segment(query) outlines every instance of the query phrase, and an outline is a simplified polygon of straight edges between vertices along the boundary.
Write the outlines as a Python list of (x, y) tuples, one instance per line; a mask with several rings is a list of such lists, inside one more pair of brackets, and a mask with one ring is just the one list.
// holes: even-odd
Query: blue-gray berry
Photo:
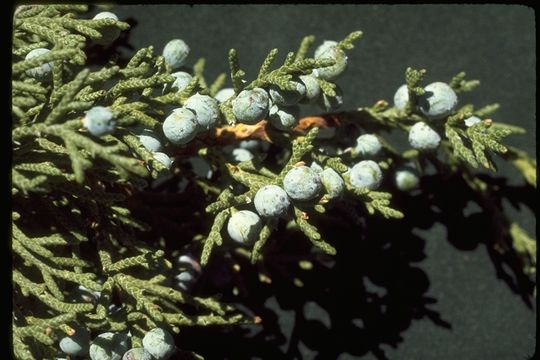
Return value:
[(180, 92), (190, 83), (192, 79), (192, 75), (186, 72), (181, 71), (179, 72), (175, 72), (170, 75), (174, 77), (175, 77), (175, 80), (170, 87), (175, 88), (176, 92)]
[(91, 360), (121, 360), (123, 355), (130, 347), (131, 343), (130, 339), (126, 333), (120, 333), (106, 332), (97, 336), (92, 342), (89, 352)]
[(106, 107), (100, 106), (95, 106), (88, 110), (83, 120), (83, 125), (92, 135), (100, 137), (113, 133), (115, 129), (116, 123), (114, 118), (114, 114)]
[[(300, 101), (300, 103), (315, 103), (319, 98), (321, 91), (319, 83), (316, 78), (315, 74), (310, 74), (308, 75), (300, 75), (299, 78), (305, 87), (305, 95)], [(317, 72), (315, 68), (313, 73), (318, 74), (318, 70)]]
[(213, 171), (211, 165), (203, 158), (199, 156), (195, 156), (197, 157), (192, 157), (188, 158), (188, 162), (190, 163), (192, 170), (195, 174), (197, 176), (203, 178), (209, 179), (213, 176)]
[(277, 105), (273, 105), (270, 111), (269, 121), (277, 129), (285, 131), (290, 130), (298, 124), (299, 120), (300, 109), (297, 105), (284, 107), (286, 106), (277, 107)]
[(453, 89), (447, 84), (443, 82), (435, 82), (428, 85), (424, 88), (425, 93), (419, 97), (419, 102), (418, 102), (420, 111), (429, 119), (441, 119), (451, 114), (457, 106), (458, 100), (457, 96)]
[(92, 303), (98, 300), (101, 296), (101, 292), (99, 291), (94, 291), (89, 289), (82, 285), (79, 285), (76, 291), (81, 298), (86, 302), (92, 302)]
[(75, 303), (79, 303), (83, 302), (88, 303), (96, 303), (102, 293), (95, 291), (93, 291), (81, 285), (73, 290), (65, 297), (65, 302)]
[(234, 162), (240, 162), (253, 160), (254, 156), (249, 150), (241, 148), (237, 148), (233, 149), (231, 154)]
[(336, 171), (331, 168), (325, 168), (320, 174), (321, 182), (326, 192), (327, 196), (331, 199), (335, 199), (340, 197), (343, 192), (345, 188), (345, 183), (343, 179)]
[(328, 96), (327, 95), (323, 93), (318, 102), (317, 102), (320, 107), (326, 111), (333, 111), (341, 107), (343, 103), (343, 92), (340, 86), (336, 84), (335, 83), (336, 86), (334, 90), (335, 90), (336, 95), (332, 97)]
[(191, 273), (188, 271), (183, 271), (174, 276), (175, 280), (183, 282), (190, 282), (194, 280), (195, 276)]
[(117, 15), (111, 12), (106, 11), (96, 14), (93, 18), (94, 20), (103, 19), (112, 19), (118, 21), (118, 19)]
[(207, 95), (202, 95), (196, 92), (196, 94), (188, 98), (184, 105), (184, 107), (194, 112), (196, 116), (196, 120), (198, 124), (200, 129), (204, 130), (208, 130), (216, 126), (219, 122), (220, 118), (220, 113), (218, 101), (213, 98)]
[(159, 135), (155, 133), (152, 129), (147, 128), (143, 128), (138, 137), (141, 143), (148, 151), (153, 152), (158, 152), (162, 149), (162, 145), (161, 140)]
[(220, 90), (219, 90), (214, 97), (219, 103), (223, 103), (229, 99), (234, 96), (235, 92), (233, 88), (224, 88)]
[[(51, 74), (54, 64), (53, 62), (48, 62), (34, 68), (27, 70), (26, 73), (30, 76), (39, 80), (44, 78)], [(45, 48), (36, 48), (27, 53), (24, 60), (29, 60), (36, 57), (41, 56), (50, 52), (50, 50)]]
[(178, 256), (175, 261), (175, 265), (180, 268), (182, 268), (193, 269), (195, 272), (200, 273), (202, 272), (202, 267), (194, 256), (190, 254), (184, 254), (179, 256)]
[(297, 104), (306, 94), (306, 88), (303, 82), (299, 79), (293, 79), (288, 82), (294, 86), (294, 90), (283, 90), (276, 85), (270, 86), (269, 90), (269, 94), (274, 104), (284, 106), (289, 106)]
[(470, 127), (477, 124), (481, 122), (482, 120), (476, 116), (471, 116), (464, 120), (466, 126), (469, 127)]
[(254, 198), (254, 205), (259, 215), (266, 217), (277, 217), (284, 216), (287, 212), (290, 205), (290, 201), (286, 192), (280, 187), (276, 185), (267, 185), (260, 188), (257, 192)]
[(248, 140), (243, 140), (238, 143), (238, 146), (243, 149), (245, 149), (251, 151), (257, 151), (260, 149), (261, 145), (261, 141), (256, 139), (246, 139)]
[(59, 346), (62, 351), (68, 355), (73, 356), (83, 356), (87, 354), (89, 349), (90, 343), (90, 334), (88, 330), (78, 326), (73, 327), (76, 333), (71, 336), (66, 336), (61, 339), (59, 343)]
[(113, 303), (109, 305), (107, 311), (108, 315), (113, 315), (122, 310), (122, 306), (117, 305)]
[(171, 165), (172, 165), (173, 161), (168, 155), (162, 152), (154, 152), (153, 157), (154, 159), (162, 164), (168, 169), (170, 169)]
[(168, 42), (165, 46), (162, 53), (166, 64), (172, 69), (176, 69), (183, 65), (186, 59), (189, 54), (190, 50), (189, 46), (181, 39), (173, 39)]
[(253, 139), (249, 139), (247, 140), (243, 140), (238, 143), (238, 147), (246, 149), (255, 152), (260, 151), (265, 152), (269, 149), (270, 145), (269, 143), (264, 141)]
[[(107, 26), (100, 29), (102, 36), (102, 38), (94, 39), (94, 43), (106, 46), (109, 45), (117, 39), (120, 35), (121, 31), (119, 28), (112, 26)], [(93, 17), (94, 20), (103, 19), (112, 19), (118, 21), (117, 15), (111, 12), (105, 11), (106, 12), (101, 12), (97, 14)]]
[(406, 105), (409, 100), (408, 88), (406, 84), (403, 84), (403, 85), (399, 87), (394, 95), (393, 102), (394, 100), (394, 107), (401, 110), (405, 109)]
[(147, 332), (142, 341), (144, 349), (152, 355), (157, 360), (166, 360), (174, 353), (175, 349), (174, 339), (172, 335), (167, 331), (161, 328), (155, 328)]
[(181, 290), (185, 291), (189, 291), (194, 284), (196, 280), (196, 277), (192, 272), (188, 271), (183, 271), (174, 276), (174, 283), (175, 287)]
[(123, 355), (122, 360), (153, 360), (152, 355), (143, 348), (133, 348), (129, 350)]
[(414, 149), (420, 150), (432, 150), (437, 148), (440, 144), (441, 138), (437, 132), (435, 131), (424, 122), (419, 122), (410, 127), (408, 139), (410, 144)]
[(242, 210), (233, 214), (228, 221), (227, 232), (233, 241), (243, 244), (248, 244), (253, 242), (257, 239), (262, 228), (262, 223), (258, 214), (248, 210)]
[(324, 50), (318, 53), (314, 58), (319, 60), (326, 59), (331, 59), (335, 61), (335, 64), (331, 66), (319, 68), (317, 69), (319, 78), (323, 79), (328, 81), (337, 79), (345, 70), (348, 62), (348, 58), (345, 52), (341, 49), (334, 45), (330, 45)]
[(323, 168), (316, 162), (312, 162), (312, 165), (311, 163), (310, 168), (318, 174), (320, 174), (323, 170)]
[(319, 58), (322, 53), (323, 53), (327, 50), (332, 47), (335, 47), (338, 43), (337, 41), (329, 40), (325, 40), (323, 43), (316, 48), (314, 54), (314, 58)]
[(353, 156), (374, 156), (378, 154), (382, 149), (382, 145), (378, 137), (372, 134), (365, 134), (358, 137), (356, 141), (356, 145), (352, 151)]
[(382, 172), (378, 164), (371, 160), (365, 160), (360, 162), (353, 166), (349, 173), (350, 182), (354, 187), (359, 188), (366, 188), (370, 190), (374, 190), (378, 188), (382, 181)]
[(198, 262), (191, 254), (185, 254), (178, 257), (175, 264), (177, 268), (177, 273), (174, 278), (174, 283), (176, 287), (184, 291), (189, 291), (196, 282), (202, 273), (202, 269), (200, 264)]
[(178, 145), (187, 143), (194, 139), (197, 134), (198, 126), (195, 115), (191, 110), (184, 108), (178, 108), (173, 110), (171, 114), (164, 121), (162, 126), (165, 137), (172, 143)]
[(271, 97), (270, 96), (269, 94), (268, 99), (268, 112), (267, 116), (269, 116), (270, 115), (270, 111), (273, 107), (274, 106), (274, 102), (273, 102)]
[(410, 191), (418, 187), (419, 183), (419, 178), (418, 174), (415, 170), (408, 167), (403, 167), (398, 169), (397, 169), (394, 176), (394, 180), (397, 188), (402, 191)]
[(254, 124), (264, 119), (268, 115), (269, 107), (269, 96), (265, 89), (259, 88), (255, 88), (251, 90), (244, 90), (238, 94), (238, 95), (232, 102), (232, 107), (233, 113), (239, 122), (247, 124)]
[(302, 166), (295, 167), (286, 174), (283, 180), (283, 185), (284, 189), (289, 196), (291, 198), (295, 200), (304, 201), (313, 199), (318, 196), (322, 189), (322, 185), (321, 180), (317, 172), (306, 166), (302, 165)]

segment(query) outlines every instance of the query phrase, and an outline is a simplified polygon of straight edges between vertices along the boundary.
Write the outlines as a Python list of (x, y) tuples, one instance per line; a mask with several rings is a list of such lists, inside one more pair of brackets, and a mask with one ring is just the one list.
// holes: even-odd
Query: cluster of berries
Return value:
[[(121, 30), (113, 26), (107, 26), (100, 29), (102, 37), (93, 40), (94, 43), (104, 46), (108, 46), (119, 37)], [(54, 64), (53, 62), (47, 62), (37, 67), (27, 70), (27, 75), (38, 80), (49, 80), (51, 75)], [(27, 53), (24, 60), (28, 60), (42, 56), (50, 52), (50, 49), (44, 48), (35, 48)], [(109, 19), (118, 21), (118, 17), (114, 13), (105, 11), (106, 12), (101, 12), (95, 15), (92, 20)]]
[(147, 332), (142, 341), (143, 347), (139, 347), (131, 348), (131, 341), (129, 333), (121, 332), (116, 333), (110, 332), (106, 332), (96, 336), (92, 341), (89, 331), (82, 327), (74, 327), (75, 332), (73, 335), (64, 337), (60, 340), (59, 345), (60, 349), (67, 355), (72, 356), (89, 356), (91, 360), (164, 360), (168, 359), (172, 356), (176, 349), (173, 336), (167, 331), (161, 328), (155, 328)]
[[(238, 122), (248, 124), (254, 124), (266, 118), (276, 129), (287, 131), (298, 125), (300, 110), (298, 104), (319, 102), (326, 111), (339, 106), (342, 102), (342, 91), (336, 86), (336, 97), (330, 98), (322, 93), (317, 78), (329, 81), (334, 80), (345, 70), (347, 63), (347, 57), (344, 51), (337, 47), (337, 43), (332, 41), (325, 41), (315, 52), (315, 59), (333, 59), (336, 63), (332, 66), (313, 70), (312, 74), (295, 76), (290, 82), (294, 86), (294, 90), (283, 90), (275, 85), (270, 85), (267, 89), (258, 87), (251, 89), (245, 89), (235, 96), (235, 91), (231, 88), (223, 88), (213, 97), (207, 95), (195, 94), (187, 100), (183, 107), (174, 109), (163, 124), (163, 131), (167, 139), (172, 143), (178, 145), (188, 144), (201, 131), (207, 130), (218, 125), (220, 120), (219, 104), (231, 100), (233, 114)], [(173, 70), (183, 65), (190, 50), (188, 45), (182, 39), (175, 39), (168, 42), (163, 51), (163, 56), (168, 67)], [(176, 79), (172, 86), (181, 92), (192, 79), (191, 74), (184, 72), (171, 73)]]
[[(300, 113), (298, 104), (317, 103), (327, 110), (334, 109), (342, 104), (342, 91), (336, 83), (336, 96), (331, 98), (322, 92), (317, 78), (329, 81), (334, 80), (346, 69), (347, 57), (344, 51), (336, 46), (336, 41), (326, 41), (315, 50), (315, 59), (333, 59), (335, 64), (329, 67), (314, 69), (312, 74), (295, 76), (291, 81), (295, 86), (295, 90), (282, 90), (274, 84), (267, 89), (257, 88), (242, 91), (236, 96), (233, 88), (222, 88), (214, 97), (197, 93), (188, 98), (182, 107), (174, 108), (164, 121), (159, 132), (153, 129), (139, 128), (133, 129), (144, 147), (153, 153), (155, 160), (170, 168), (173, 161), (167, 154), (161, 152), (164, 140), (176, 145), (185, 145), (194, 139), (200, 132), (209, 130), (219, 125), (221, 119), (220, 104), (232, 98), (232, 111), (238, 122), (252, 125), (268, 117), (270, 124), (282, 131), (290, 130), (298, 124)], [(90, 134), (99, 137), (113, 133), (116, 125), (114, 114), (108, 107), (95, 106), (88, 111), (83, 119), (83, 125)], [(174, 71), (184, 65), (190, 51), (189, 47), (182, 39), (173, 39), (165, 45), (162, 54), (168, 69)], [(170, 86), (171, 90), (181, 92), (193, 79), (192, 75), (184, 71), (170, 73), (176, 79)], [(250, 160), (253, 156), (248, 149), (241, 148), (229, 149), (235, 162)]]

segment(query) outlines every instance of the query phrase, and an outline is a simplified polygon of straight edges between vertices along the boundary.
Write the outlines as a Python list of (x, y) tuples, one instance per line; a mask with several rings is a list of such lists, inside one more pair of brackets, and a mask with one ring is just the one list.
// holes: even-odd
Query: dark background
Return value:
[[(420, 6), (398, 5), (240, 5), (173, 6), (169, 5), (132, 5), (114, 7), (119, 18), (133, 23), (128, 39), (133, 49), (153, 45), (158, 53), (171, 38), (182, 38), (191, 48), (187, 65), (192, 65), (200, 57), (206, 57), (206, 79), (211, 82), (220, 72), (227, 71), (227, 52), (232, 47), (237, 49), (242, 67), (250, 80), (257, 75), (258, 68), (270, 49), (278, 47), (281, 60), (288, 51), (295, 51), (303, 36), (314, 34), (318, 44), (324, 40), (340, 40), (353, 30), (362, 30), (364, 35), (349, 54), (349, 65), (345, 74), (337, 81), (345, 93), (344, 110), (369, 105), (380, 99), (392, 100), (394, 92), (404, 81), (404, 71), (407, 66), (428, 69), (427, 82), (448, 80), (459, 71), (466, 71), (469, 78), (481, 80), (481, 86), (474, 91), (460, 96), (460, 103), (472, 103), (479, 107), (498, 101), (502, 106), (492, 119), (528, 128), (527, 135), (509, 137), (506, 143), (523, 148), (536, 159), (535, 91), (536, 87), (535, 54), (535, 13), (531, 7), (508, 5), (429, 5)], [(381, 256), (381, 267), (398, 265), (377, 284), (366, 279), (366, 288), (381, 294), (397, 291), (387, 302), (376, 303), (376, 309), (363, 303), (360, 318), (365, 319), (353, 328), (342, 324), (355, 307), (351, 302), (347, 285), (337, 287), (330, 307), (305, 298), (295, 301), (295, 296), (259, 297), (266, 302), (260, 306), (278, 313), (274, 318), (268, 315), (264, 334), (281, 333), (277, 340), (271, 336), (250, 342), (242, 340), (242, 332), (228, 329), (185, 330), (180, 336), (182, 348), (196, 351), (213, 359), (225, 358), (382, 359), (527, 359), (535, 352), (535, 299), (529, 303), (497, 275), (496, 265), (482, 238), (485, 234), (480, 213), (477, 223), (472, 216), (461, 222), (440, 218), (416, 227), (413, 223), (404, 228), (413, 234), (396, 234), (392, 242), (410, 241), (417, 254), (404, 260), (399, 251), (397, 260)], [(505, 206), (514, 218), (535, 238), (535, 203), (529, 199), (528, 205)], [(500, 175), (524, 197), (523, 181), (512, 168), (499, 161)], [(449, 208), (459, 212), (467, 206), (463, 218), (476, 211), (465, 194), (455, 194), (459, 199)], [(330, 277), (331, 281), (346, 280), (355, 275), (337, 269), (339, 276)], [(330, 329), (321, 329), (330, 317), (333, 323)], [(439, 202), (452, 201), (452, 189), (446, 189), (450, 195)], [(123, 55), (131, 55), (134, 51), (124, 46)], [(386, 317), (384, 307), (395, 311)], [(409, 244), (401, 244), (401, 249), (408, 249)], [(400, 269), (401, 259), (406, 266)], [(341, 312), (335, 309), (344, 304)], [(307, 287), (305, 293), (314, 293)]]

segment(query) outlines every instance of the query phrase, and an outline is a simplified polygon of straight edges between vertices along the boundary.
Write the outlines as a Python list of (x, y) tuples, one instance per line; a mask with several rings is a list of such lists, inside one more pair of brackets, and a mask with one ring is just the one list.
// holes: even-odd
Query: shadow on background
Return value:
[[(177, 344), (180, 348), (197, 352), (208, 359), (336, 359), (344, 352), (356, 357), (371, 353), (378, 359), (388, 359), (381, 345), (396, 347), (403, 341), (402, 335), (415, 319), (427, 318), (438, 326), (452, 332), (452, 325), (437, 309), (437, 299), (426, 295), (430, 286), (429, 278), (417, 264), (425, 258), (424, 248), (426, 240), (414, 234), (414, 228), (428, 229), (438, 222), (447, 228), (447, 240), (463, 252), (473, 251), (481, 244), (486, 245), (498, 276), (531, 307), (532, 282), (522, 273), (518, 258), (513, 254), (501, 255), (493, 249), (493, 231), (497, 231), (490, 213), (478, 206), (475, 211), (469, 210), (477, 195), (458, 177), (443, 180), (437, 176), (422, 177), (422, 193), (418, 195), (396, 194), (392, 202), (408, 216), (401, 220), (387, 220), (377, 216), (367, 216), (355, 224), (341, 208), (330, 209), (326, 215), (312, 218), (325, 238), (337, 248), (337, 256), (331, 257), (315, 252), (309, 242), (297, 231), (281, 228), (273, 234), (265, 249), (265, 260), (253, 267), (244, 256), (218, 247), (194, 291), (198, 296), (219, 295), (222, 301), (235, 303), (248, 314), (261, 316), (261, 325), (229, 327), (200, 327), (184, 328), (177, 338)], [(498, 193), (497, 205), (502, 206), (503, 198), (518, 207), (521, 203), (532, 210), (535, 205), (534, 189), (529, 186), (515, 187), (506, 185), (503, 179), (482, 177)], [(193, 202), (184, 199), (200, 196), (187, 191), (188, 195), (180, 196), (175, 200), (167, 196), (171, 207), (155, 218), (163, 223), (166, 211), (171, 219), (189, 211), (193, 214)], [(298, 263), (307, 260), (314, 266), (310, 269)], [(184, 239), (190, 239), (185, 228), (181, 230)], [(267, 276), (271, 281), (260, 281), (260, 274)], [(194, 232), (207, 226), (191, 227)]]

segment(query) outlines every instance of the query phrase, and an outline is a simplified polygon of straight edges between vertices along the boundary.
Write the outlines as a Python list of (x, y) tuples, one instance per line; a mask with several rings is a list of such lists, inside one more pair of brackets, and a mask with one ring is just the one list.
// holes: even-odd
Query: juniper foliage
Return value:
[[(166, 115), (196, 93), (214, 96), (228, 81), (225, 72), (209, 83), (204, 75), (205, 60), (201, 58), (191, 68), (193, 79), (178, 93), (170, 87), (175, 78), (152, 46), (138, 50), (124, 67), (113, 62), (95, 71), (87, 67), (87, 45), (113, 28), (123, 31), (130, 27), (127, 23), (110, 19), (85, 19), (86, 5), (35, 5), (19, 7), (14, 16), (12, 82), (12, 236), (14, 300), (12, 328), (14, 353), (17, 359), (49, 358), (62, 355), (57, 342), (64, 336), (73, 335), (79, 325), (97, 334), (107, 331), (130, 331), (132, 344), (139, 347), (146, 332), (158, 326), (178, 333), (183, 326), (209, 326), (260, 322), (260, 318), (245, 314), (215, 298), (194, 296), (187, 291), (172, 289), (173, 258), (159, 241), (141, 241), (141, 234), (151, 229), (131, 208), (133, 197), (166, 176), (187, 177), (206, 197), (202, 199), (210, 226), (192, 239), (186, 239), (198, 253), (203, 266), (227, 250), (242, 253), (254, 264), (262, 262), (273, 232), (284, 223), (284, 219), (266, 218), (256, 241), (247, 248), (228, 242), (225, 228), (231, 214), (240, 209), (252, 209), (254, 196), (263, 185), (282, 185), (287, 172), (297, 166), (316, 162), (323, 168), (333, 168), (345, 181), (345, 193), (337, 200), (323, 194), (308, 202), (293, 202), (287, 214), (287, 231), (301, 231), (317, 251), (335, 256), (337, 248), (319, 231), (316, 220), (341, 203), (353, 220), (369, 215), (397, 219), (407, 216), (392, 204), (393, 186), (386, 184), (376, 191), (352, 186), (346, 174), (356, 161), (349, 150), (329, 151), (323, 149), (329, 142), (319, 134), (324, 130), (351, 127), (363, 132), (408, 131), (414, 123), (427, 120), (415, 110), (428, 71), (409, 68), (404, 73), (410, 99), (404, 109), (393, 108), (384, 100), (358, 110), (302, 118), (292, 131), (278, 131), (265, 120), (249, 126), (233, 116), (232, 100), (243, 90), (276, 86), (283, 90), (294, 90), (292, 78), (312, 74), (314, 69), (332, 66), (335, 61), (307, 56), (316, 37), (306, 35), (295, 52), (289, 52), (278, 66), (278, 49), (270, 50), (255, 79), (248, 80), (241, 67), (240, 56), (234, 48), (228, 53), (229, 76), (235, 96), (220, 104), (221, 122), (217, 128), (198, 134), (197, 139), (180, 148), (167, 144), (164, 151), (176, 160), (172, 170), (154, 158), (154, 154), (143, 146), (136, 131), (137, 125), (159, 132)], [(503, 144), (506, 136), (525, 133), (525, 129), (485, 118), (498, 109), (498, 103), (478, 109), (468, 103), (443, 120), (431, 124), (443, 137), (438, 156), (413, 150), (399, 152), (384, 140), (382, 153), (375, 159), (386, 175), (407, 163), (415, 163), (420, 171), (430, 163), (444, 173), (460, 174), (473, 191), (489, 203), (493, 192), (472, 170), (481, 167), (495, 171), (495, 154), (512, 164), (530, 185), (536, 187), (536, 162), (521, 150)], [(498, 210), (504, 229), (510, 236), (499, 240), (499, 251), (513, 253), (520, 259), (524, 273), (533, 279), (536, 266), (536, 241)], [(225, 147), (245, 139), (256, 139), (280, 150), (276, 163), (269, 163), (264, 154), (247, 161), (233, 162), (226, 155)], [(84, 126), (85, 113), (94, 106), (105, 106), (113, 113), (116, 123), (114, 133), (101, 137), (93, 136)], [(193, 176), (183, 160), (194, 153), (209, 163), (214, 174), (211, 179)], [(474, 90), (480, 82), (467, 79), (462, 71), (447, 82), (458, 93)], [(354, 31), (337, 44), (338, 49), (350, 51), (363, 33)], [(29, 70), (52, 62), (52, 73), (44, 79), (33, 78)], [(316, 78), (324, 96), (336, 98), (334, 82)], [(50, 52), (29, 60), (24, 57), (36, 48), (48, 48)], [(463, 120), (473, 115), (485, 119), (468, 128)], [(76, 295), (78, 285), (99, 295), (91, 297)], [(110, 311), (112, 305), (118, 306), (120, 311)]]

